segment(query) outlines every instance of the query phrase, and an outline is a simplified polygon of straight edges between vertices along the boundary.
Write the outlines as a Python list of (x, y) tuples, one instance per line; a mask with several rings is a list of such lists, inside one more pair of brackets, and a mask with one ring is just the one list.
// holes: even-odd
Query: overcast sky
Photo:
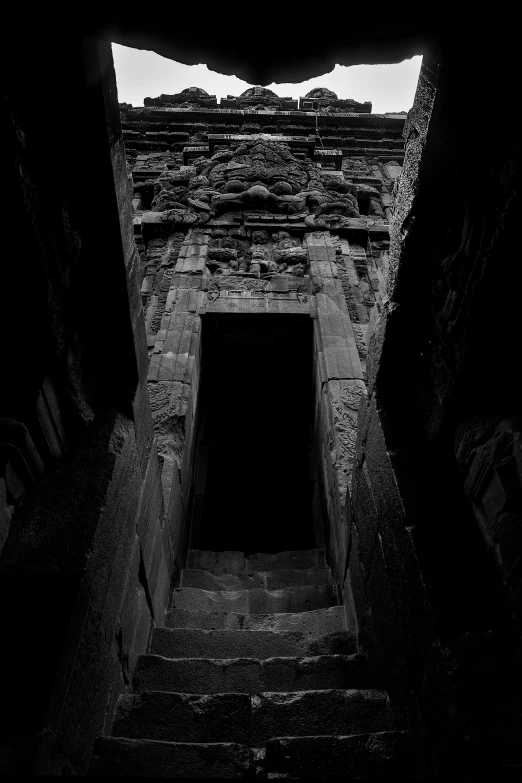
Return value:
[[(162, 57), (154, 52), (134, 49), (112, 43), (117, 80), (119, 101), (130, 103), (136, 106), (143, 105), (144, 97), (156, 97), (163, 93), (173, 94), (193, 85), (202, 88), (219, 99), (230, 94), (236, 96), (252, 85), (234, 76), (227, 76), (211, 71), (203, 64), (188, 66)], [(421, 64), (422, 56), (416, 56), (399, 64), (389, 65), (361, 65), (348, 67), (338, 65), (328, 74), (297, 84), (272, 84), (267, 86), (282, 97), (299, 98), (311, 89), (317, 87), (326, 87), (334, 91), (340, 98), (352, 98), (360, 102), (371, 101), (373, 113), (408, 111), (412, 105)]]

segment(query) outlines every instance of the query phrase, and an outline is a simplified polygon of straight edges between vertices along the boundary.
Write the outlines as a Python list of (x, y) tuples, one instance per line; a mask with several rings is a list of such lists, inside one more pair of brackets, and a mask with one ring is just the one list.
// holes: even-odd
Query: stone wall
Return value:
[[(366, 651), (417, 740), (425, 776), (440, 779), (514, 779), (520, 771), (520, 646), (520, 399), (520, 381), (513, 357), (518, 354), (517, 305), (521, 271), (512, 261), (519, 204), (520, 148), (506, 128), (486, 129), (469, 111), (489, 89), (505, 94), (486, 67), (461, 52), (448, 53), (442, 64), (436, 57), (425, 58), (414, 106), (405, 125), (406, 155), (399, 185), (388, 264), (388, 300), (373, 330), (367, 362), (369, 395), (361, 403), (353, 489), (348, 580), (359, 627), (361, 650)], [(489, 161), (483, 168), (475, 164), (487, 147)], [(506, 69), (510, 54), (504, 49), (500, 59)]]
[[(94, 737), (106, 730), (118, 695), (129, 686), (137, 656), (146, 651), (152, 623), (162, 623), (170, 586), (172, 547), (164, 520), (159, 463), (153, 435), (147, 386), (148, 357), (142, 305), (139, 292), (140, 266), (132, 229), (132, 189), (125, 163), (110, 45), (69, 39), (65, 41), (30, 40), (30, 59), (13, 58), (7, 66), (7, 140), (5, 182), (8, 198), (6, 251), (9, 261), (2, 280), (9, 295), (3, 303), (2, 354), (11, 376), (0, 395), (2, 473), (0, 582), (6, 633), (3, 654), (9, 680), (3, 695), (2, 769), (13, 774), (85, 774)], [(48, 85), (61, 94), (50, 123)]]

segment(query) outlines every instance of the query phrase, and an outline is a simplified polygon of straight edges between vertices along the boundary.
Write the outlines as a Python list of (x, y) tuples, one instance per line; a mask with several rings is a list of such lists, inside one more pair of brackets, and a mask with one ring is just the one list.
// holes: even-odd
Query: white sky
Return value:
[[(113, 43), (112, 47), (117, 79), (119, 101), (141, 106), (145, 97), (156, 97), (163, 93), (173, 94), (193, 85), (202, 88), (219, 99), (230, 94), (236, 96), (252, 85), (234, 76), (227, 76), (211, 71), (203, 64), (188, 66), (162, 57), (154, 52), (129, 48)], [(422, 59), (420, 55), (398, 64), (388, 65), (360, 65), (347, 67), (338, 65), (328, 74), (296, 84), (272, 84), (267, 86), (282, 97), (299, 98), (314, 87), (325, 87), (332, 90), (341, 98), (352, 98), (360, 102), (371, 101), (373, 113), (408, 111), (412, 106)]]

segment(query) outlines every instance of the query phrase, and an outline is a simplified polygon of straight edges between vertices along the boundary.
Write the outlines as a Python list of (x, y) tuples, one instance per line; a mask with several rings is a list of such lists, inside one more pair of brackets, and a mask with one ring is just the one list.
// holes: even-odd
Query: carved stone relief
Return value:
[[(190, 166), (181, 166), (176, 170), (166, 170), (155, 180), (152, 211), (160, 213), (159, 220), (174, 232), (204, 226), (212, 231), (206, 267), (210, 275), (230, 274), (261, 277), (267, 275), (288, 274), (301, 277), (306, 273), (307, 255), (302, 240), (305, 231), (316, 230), (335, 231), (349, 226), (351, 218), (359, 218), (355, 186), (332, 172), (323, 171), (313, 162), (305, 158), (297, 158), (286, 143), (265, 138), (253, 137), (239, 142), (233, 147), (216, 151), (210, 158), (203, 156), (194, 160)], [(260, 223), (272, 222), (273, 228), (255, 227)], [(287, 231), (289, 221), (296, 225), (296, 231)]]
[(331, 435), (330, 442), (330, 454), (337, 476), (341, 498), (345, 499), (347, 489), (351, 487), (352, 474), (355, 464), (355, 447), (356, 443), (358, 410), (361, 397), (365, 392), (365, 384), (361, 381), (351, 381), (344, 380), (329, 382), (328, 387), (331, 408), (333, 415), (333, 425), (334, 431)]

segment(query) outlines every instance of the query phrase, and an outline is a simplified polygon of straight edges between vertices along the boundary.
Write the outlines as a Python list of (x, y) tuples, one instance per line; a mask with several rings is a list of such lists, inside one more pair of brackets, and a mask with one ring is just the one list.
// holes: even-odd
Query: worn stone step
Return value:
[(147, 691), (137, 695), (123, 695), (119, 700), (112, 731), (113, 736), (174, 742), (235, 742), (251, 745), (252, 708), (250, 695), (244, 693), (200, 694)]
[(193, 569), (205, 570), (218, 574), (224, 573), (235, 574), (239, 574), (245, 571), (246, 565), (246, 560), (244, 552), (231, 550), (216, 552), (207, 550), (189, 549), (187, 553), (186, 569)]
[(207, 590), (230, 591), (258, 588), (269, 590), (280, 590), (288, 587), (326, 585), (331, 584), (332, 580), (330, 570), (324, 567), (316, 567), (308, 569), (279, 569), (272, 571), (243, 572), (238, 574), (222, 573), (217, 574), (209, 571), (198, 569), (183, 569), (180, 588), (189, 587)]
[(337, 735), (387, 730), (391, 728), (391, 718), (386, 693), (374, 690), (336, 690), (288, 692), (264, 692), (257, 694), (230, 693), (209, 695), (147, 691), (137, 695), (126, 695), (120, 698), (112, 732), (114, 736), (172, 742), (236, 742), (257, 747), (264, 744), (270, 738), (284, 735), (297, 736), (311, 736), (319, 733)]
[(273, 554), (267, 553), (256, 553), (248, 556), (246, 560), (246, 570), (257, 571), (271, 571), (281, 569), (307, 569), (317, 567), (326, 567), (324, 553), (324, 549), (312, 549), (310, 550), (297, 550), (285, 551)]
[(264, 691), (316, 690), (338, 688), (367, 688), (369, 682), (366, 657), (358, 654), (350, 655), (328, 655), (305, 657), (275, 657), (262, 660), (251, 658), (234, 658), (224, 659), (192, 658), (170, 659), (155, 655), (146, 655), (139, 658), (133, 682), (135, 692), (151, 690), (205, 694), (234, 692), (254, 694)]
[(250, 590), (230, 591), (216, 591), (204, 590), (196, 588), (177, 588), (173, 590), (172, 607), (174, 609), (211, 613), (224, 612), (232, 612), (246, 614), (250, 612)]
[(265, 744), (271, 737), (292, 736), (311, 736), (319, 734), (340, 735), (388, 730), (392, 728), (392, 717), (387, 696), (384, 691), (356, 689), (352, 690), (339, 689), (332, 690), (281, 692), (265, 692), (251, 696), (252, 706), (252, 745)]
[(217, 574), (223, 573), (238, 574), (242, 572), (269, 571), (280, 569), (307, 569), (317, 567), (325, 567), (324, 554), (322, 549), (284, 551), (275, 554), (265, 553), (257, 553), (247, 556), (242, 552), (236, 551), (230, 551), (214, 552), (206, 550), (192, 549), (188, 551), (186, 568), (191, 569), (198, 569), (210, 571)]
[(100, 737), (95, 743), (89, 776), (191, 778), (242, 778), (253, 772), (253, 754), (250, 748), (236, 743), (179, 743), (111, 737)]
[(343, 605), (328, 608), (313, 610), (308, 612), (263, 614), (244, 614), (232, 612), (193, 612), (182, 609), (172, 609), (166, 615), (165, 626), (169, 628), (188, 628), (208, 630), (291, 630), (303, 632), (316, 637), (329, 633), (346, 630), (346, 619)]
[(174, 589), (172, 607), (189, 611), (214, 612), (233, 612), (243, 614), (293, 613), (318, 609), (338, 605), (338, 593), (335, 585), (322, 585), (318, 586), (301, 586), (269, 591), (261, 588), (246, 590), (229, 591), (207, 590), (187, 587)]
[(346, 631), (326, 635), (318, 639), (311, 637), (307, 634), (294, 631), (252, 631), (175, 629), (155, 628), (153, 635), (150, 653), (170, 658), (230, 658), (235, 657), (250, 658), (255, 657), (260, 659), (285, 656), (300, 657), (311, 655), (338, 654), (350, 655), (356, 652), (356, 643), (354, 634)]
[(409, 733), (400, 731), (385, 731), (347, 736), (289, 736), (270, 739), (266, 746), (265, 766), (271, 776), (277, 772), (298, 779), (329, 780), (334, 779), (380, 781), (395, 780), (399, 781), (416, 779), (414, 761)]

